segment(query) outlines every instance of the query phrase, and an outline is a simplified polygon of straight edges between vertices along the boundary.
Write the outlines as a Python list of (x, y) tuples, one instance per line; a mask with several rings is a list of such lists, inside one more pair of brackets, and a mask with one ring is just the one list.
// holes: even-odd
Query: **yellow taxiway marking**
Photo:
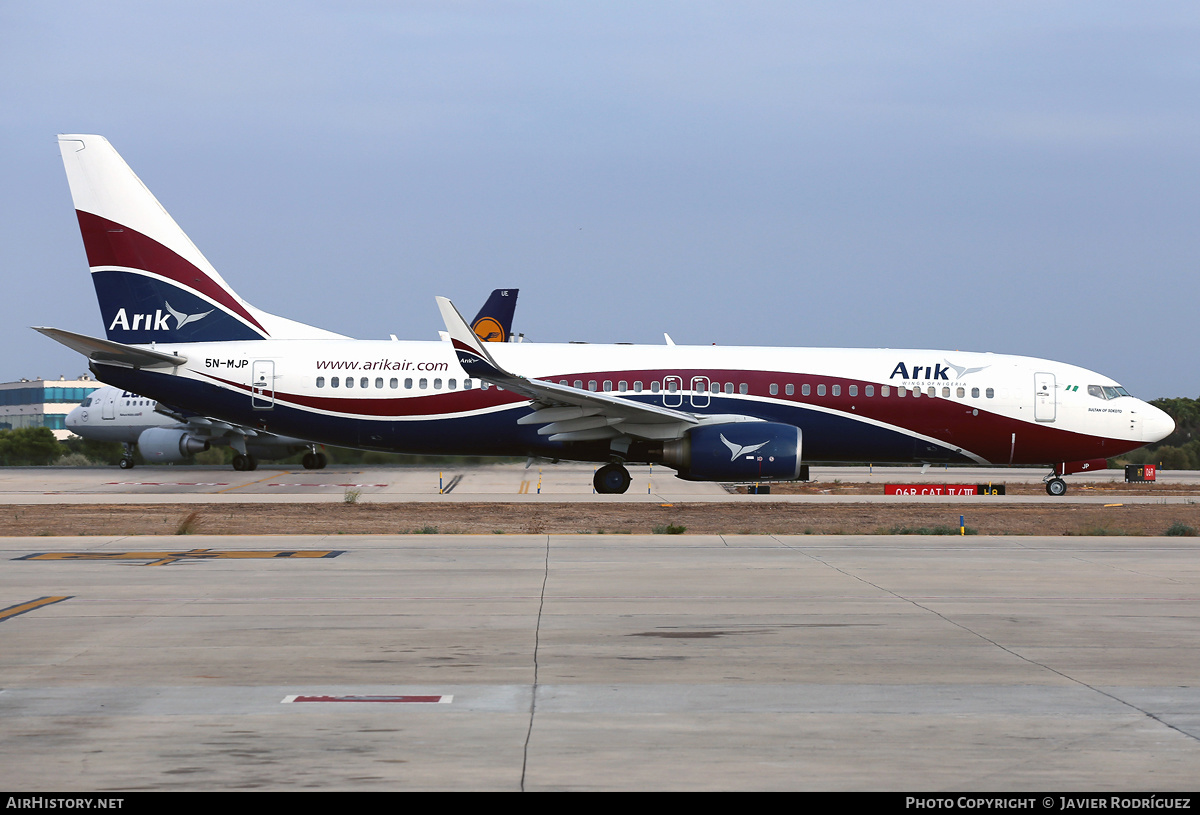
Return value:
[(194, 561), (208, 559), (260, 559), (283, 558), (331, 558), (341, 554), (346, 550), (227, 550), (193, 549), (188, 551), (165, 552), (134, 551), (130, 552), (68, 552), (38, 553), (15, 558), (17, 560), (40, 560), (44, 561), (67, 560), (119, 561), (126, 560), (147, 560), (146, 565), (166, 565), (182, 561)]
[(0, 622), (1, 622), (16, 616), (48, 605), (71, 599), (71, 596), (47, 596), (3, 609), (0, 609)]

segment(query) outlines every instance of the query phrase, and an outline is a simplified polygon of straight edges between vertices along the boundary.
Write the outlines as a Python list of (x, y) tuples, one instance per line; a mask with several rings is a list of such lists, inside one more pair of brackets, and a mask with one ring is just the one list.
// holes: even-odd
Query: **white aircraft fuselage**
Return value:
[(488, 343), (485, 349), (448, 301), (438, 299), (448, 337), (441, 342), (355, 340), (265, 313), (237, 297), (102, 137), (62, 135), (60, 142), (107, 333), (107, 341), (52, 329), (38, 329), (89, 356), (96, 377), (117, 387), (231, 423), (331, 445), (425, 454), (512, 455), (608, 462), (597, 485), (602, 491), (623, 492), (621, 462), (664, 462), (685, 478), (704, 480), (788, 479), (798, 477), (802, 462), (943, 462), (1053, 466), (1058, 474), (1105, 467), (1104, 460), (1165, 437), (1175, 426), (1164, 412), (1128, 394), (1110, 377), (1075, 366), (1036, 358), (959, 351), (589, 344)]

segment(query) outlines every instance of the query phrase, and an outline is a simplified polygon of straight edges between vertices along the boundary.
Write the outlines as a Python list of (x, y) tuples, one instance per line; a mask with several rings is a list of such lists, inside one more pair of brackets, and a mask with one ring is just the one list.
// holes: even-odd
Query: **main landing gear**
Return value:
[(594, 474), (593, 483), (597, 493), (604, 494), (622, 494), (626, 492), (631, 482), (631, 476), (625, 467), (620, 462), (612, 462), (599, 468)]
[(238, 453), (233, 459), (232, 466), (237, 471), (252, 471), (256, 470), (258, 463), (255, 457), (251, 455)]
[(123, 443), (123, 448), (124, 448), (122, 457), (119, 461), (119, 467), (124, 470), (127, 470), (133, 468), (135, 463), (134, 456), (134, 445), (127, 443)]
[(1057, 497), (1066, 494), (1067, 490), (1067, 484), (1063, 479), (1054, 474), (1052, 474), (1044, 479), (1046, 484), (1046, 490), (1049, 495)]
[(304, 455), (302, 459), (302, 463), (305, 469), (312, 470), (324, 469), (327, 463), (327, 456), (323, 453), (314, 449)]

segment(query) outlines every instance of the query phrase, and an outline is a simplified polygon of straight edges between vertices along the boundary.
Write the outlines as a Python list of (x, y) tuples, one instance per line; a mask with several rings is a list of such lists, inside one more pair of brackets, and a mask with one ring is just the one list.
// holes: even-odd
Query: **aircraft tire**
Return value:
[(258, 463), (256, 458), (251, 455), (247, 455), (248, 465), (246, 468), (249, 471), (253, 471), (257, 469)]
[(304, 455), (302, 459), (302, 464), (305, 469), (310, 470), (318, 469), (319, 468), (316, 457), (313, 453), (309, 452)]
[(1064, 495), (1067, 491), (1067, 483), (1062, 479), (1057, 477), (1048, 481), (1046, 485), (1046, 490), (1049, 495), (1058, 497)]
[(327, 458), (325, 454), (321, 452), (315, 453), (316, 463), (316, 469), (324, 469), (327, 464)]
[(241, 454), (238, 454), (233, 457), (232, 463), (233, 469), (237, 471), (245, 471), (252, 468), (249, 467), (249, 457)]
[(134, 467), (134, 461), (130, 458), (126, 458), (124, 457), (119, 460), (119, 467), (124, 470), (130, 469)]
[(604, 494), (622, 494), (626, 492), (631, 482), (631, 477), (623, 465), (613, 462), (603, 466), (596, 471), (593, 481), (597, 493)]

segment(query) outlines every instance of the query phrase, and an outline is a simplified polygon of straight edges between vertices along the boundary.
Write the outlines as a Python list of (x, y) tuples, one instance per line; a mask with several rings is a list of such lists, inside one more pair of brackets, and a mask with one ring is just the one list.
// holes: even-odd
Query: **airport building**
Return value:
[(76, 379), (68, 380), (60, 376), (59, 380), (25, 379), (16, 382), (0, 383), (0, 429), (15, 429), (27, 427), (49, 427), (60, 442), (71, 435), (65, 424), (66, 416), (88, 395), (103, 385), (86, 374)]

